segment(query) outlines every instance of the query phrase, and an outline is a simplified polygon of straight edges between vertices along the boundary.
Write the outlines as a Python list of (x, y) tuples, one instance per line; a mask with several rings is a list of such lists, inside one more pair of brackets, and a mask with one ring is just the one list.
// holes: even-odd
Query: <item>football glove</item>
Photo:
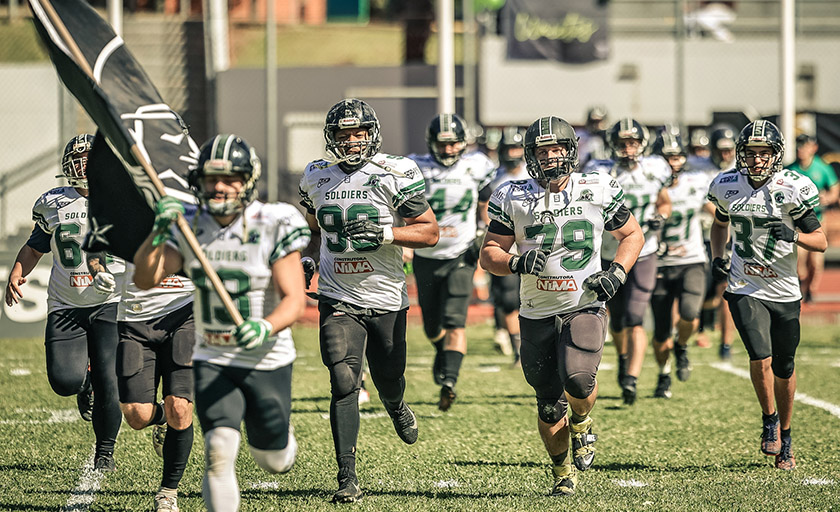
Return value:
[(114, 275), (108, 272), (99, 271), (93, 278), (93, 285), (97, 293), (103, 295), (108, 295), (114, 293), (116, 289), (116, 283)]
[(270, 337), (272, 329), (272, 324), (264, 319), (257, 320), (247, 320), (235, 328), (233, 335), (237, 345), (246, 350), (251, 350), (259, 346), (263, 343)]
[(661, 230), (663, 226), (665, 221), (665, 217), (657, 213), (652, 218), (648, 220), (646, 224), (650, 231), (657, 231)]
[(727, 280), (730, 270), (730, 258), (715, 257), (712, 263), (712, 273), (715, 278), (719, 281), (723, 281)]
[(176, 220), (179, 214), (184, 214), (184, 209), (182, 204), (176, 198), (169, 196), (164, 196), (156, 203), (154, 225), (154, 230), (155, 236), (153, 240), (152, 245), (156, 247), (164, 243), (171, 237), (170, 228), (171, 224)]
[(305, 284), (307, 289), (310, 287), (312, 279), (317, 268), (316, 263), (313, 258), (307, 256), (301, 259), (305, 280)]
[(386, 227), (367, 219), (355, 219), (345, 224), (344, 234), (351, 240), (381, 245), (382, 244), (390, 244), (393, 240), (393, 232), (390, 227)]
[(795, 243), (798, 239), (797, 233), (781, 221), (774, 221), (766, 224), (767, 227), (771, 236), (776, 239), (791, 243)]
[(532, 249), (519, 256), (514, 256), (510, 259), (508, 264), (510, 269), (513, 273), (538, 275), (545, 267), (550, 251), (538, 249)]
[(626, 280), (626, 272), (623, 266), (616, 262), (612, 262), (608, 270), (604, 271), (599, 271), (587, 277), (583, 282), (583, 287), (593, 291), (596, 295), (599, 301), (608, 301), (615, 295), (620, 286), (624, 284)]

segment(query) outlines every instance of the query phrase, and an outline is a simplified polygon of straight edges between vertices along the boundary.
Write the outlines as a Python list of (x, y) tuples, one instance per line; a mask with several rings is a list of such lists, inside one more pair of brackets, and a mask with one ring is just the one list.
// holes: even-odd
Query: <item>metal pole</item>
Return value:
[(467, 122), (473, 124), (477, 122), (476, 87), (477, 80), (476, 71), (477, 30), (476, 29), (476, 14), (473, 0), (463, 0), (464, 41), (463, 72), (464, 105), (464, 115)]
[(454, 91), (455, 87), (454, 72), (454, 0), (437, 0), (437, 8), (436, 17), (438, 33), (438, 56), (437, 77), (439, 94), (438, 101), (438, 113), (455, 113), (455, 104)]
[[(675, 5), (675, 31), (676, 43), (675, 66), (675, 103), (676, 121), (681, 131), (686, 130), (685, 115), (685, 23), (684, 19), (686, 3), (686, 0), (676, 0)], [(687, 141), (688, 132), (683, 135), (683, 139)]]
[(117, 36), (122, 37), (123, 33), (123, 7), (122, 0), (107, 0), (107, 10), (109, 22)]
[(10, 21), (15, 21), (20, 17), (19, 8), (19, 0), (9, 0), (9, 17)]
[(278, 154), (277, 142), (278, 138), (278, 124), (277, 77), (277, 42), (276, 5), (274, 0), (267, 0), (266, 14), (266, 150), (267, 198), (270, 203), (278, 200), (279, 187), (278, 164), (277, 166)]
[[(781, 0), (781, 82), (780, 87), (781, 95), (780, 128), (787, 141), (788, 149), (792, 148), (792, 143), (795, 137), (795, 116), (796, 112), (795, 99), (795, 20), (794, 16), (795, 0)], [(796, 152), (788, 150), (785, 154), (785, 164), (793, 161)]]

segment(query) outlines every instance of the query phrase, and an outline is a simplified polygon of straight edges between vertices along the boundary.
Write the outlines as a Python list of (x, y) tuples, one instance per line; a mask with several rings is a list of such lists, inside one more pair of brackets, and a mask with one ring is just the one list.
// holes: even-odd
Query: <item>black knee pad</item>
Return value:
[(537, 400), (539, 418), (545, 423), (550, 424), (554, 424), (562, 420), (566, 415), (567, 403), (561, 399), (555, 401), (553, 400), (538, 399)]
[(593, 392), (596, 382), (595, 375), (584, 373), (577, 373), (573, 375), (569, 375), (565, 383), (565, 388), (569, 395), (578, 399), (584, 399), (589, 396)]
[(330, 370), (332, 387), (331, 391), (332, 395), (338, 398), (346, 396), (354, 392), (358, 386), (359, 376), (350, 366), (342, 362), (331, 367)]
[(771, 365), (773, 373), (776, 377), (783, 379), (789, 379), (793, 374), (795, 365), (794, 364), (794, 356), (773, 356)]

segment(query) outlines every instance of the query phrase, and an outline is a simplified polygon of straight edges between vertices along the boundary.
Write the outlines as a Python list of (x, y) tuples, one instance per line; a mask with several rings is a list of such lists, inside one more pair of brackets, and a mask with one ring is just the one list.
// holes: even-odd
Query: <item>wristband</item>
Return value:
[(393, 243), (394, 239), (393, 228), (390, 226), (383, 226), (383, 239), (382, 244), (389, 244)]
[(791, 243), (795, 244), (798, 242), (799, 238), (799, 232), (795, 231), (793, 237), (793, 242)]

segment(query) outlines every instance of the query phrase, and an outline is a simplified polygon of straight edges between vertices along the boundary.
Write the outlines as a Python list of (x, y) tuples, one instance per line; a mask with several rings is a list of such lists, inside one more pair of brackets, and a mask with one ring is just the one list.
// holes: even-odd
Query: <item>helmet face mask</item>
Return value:
[(511, 126), (503, 129), (502, 137), (499, 144), (498, 151), (498, 158), (501, 165), (508, 170), (513, 170), (521, 164), (524, 158), (523, 136), (518, 127)]
[(426, 142), (430, 153), (437, 162), (445, 167), (450, 167), (458, 161), (466, 149), (466, 124), (457, 114), (440, 114), (431, 121), (426, 132)]
[(783, 169), (784, 147), (785, 143), (783, 135), (773, 123), (764, 120), (760, 120), (749, 124), (741, 131), (736, 144), (736, 166), (739, 172), (755, 182), (762, 182), (768, 179), (775, 173)]
[[(579, 167), (578, 148), (578, 139), (574, 130), (568, 122), (553, 116), (540, 118), (530, 125), (526, 132), (524, 141), (526, 165), (529, 175), (534, 179), (546, 181), (553, 181), (569, 175)], [(546, 155), (544, 150), (538, 152), (538, 148), (549, 149), (556, 146), (565, 147), (565, 155)]]
[(710, 158), (717, 167), (723, 170), (731, 168), (735, 162), (736, 136), (734, 130), (727, 126), (723, 126), (714, 130), (710, 137)]
[[(326, 151), (334, 157), (340, 168), (346, 172), (352, 172), (360, 168), (378, 152), (381, 146), (381, 138), (379, 122), (375, 112), (368, 104), (361, 100), (351, 98), (343, 100), (332, 106), (327, 115), (325, 123), (324, 132), (326, 143)], [(364, 139), (350, 135), (359, 130), (367, 130), (367, 135)]]
[[(609, 145), (618, 161), (624, 165), (636, 162), (643, 156), (647, 148), (649, 142), (649, 138), (647, 129), (637, 121), (631, 118), (622, 118), (609, 129), (607, 140)], [(627, 151), (631, 147), (635, 147), (635, 151)], [(634, 144), (630, 141), (637, 141), (638, 147)]]
[(653, 146), (653, 153), (657, 154), (665, 158), (674, 174), (682, 172), (687, 159), (687, 151), (680, 136), (676, 133), (664, 130), (657, 138)]
[(57, 176), (66, 178), (70, 186), (77, 188), (88, 189), (88, 184), (86, 174), (87, 158), (95, 138), (94, 135), (85, 133), (76, 136), (67, 143), (64, 150), (61, 163), (62, 174)]
[[(229, 134), (222, 134), (214, 137), (203, 144), (200, 150), (197, 166), (189, 172), (188, 181), (193, 193), (212, 216), (221, 217), (233, 215), (241, 211), (258, 197), (256, 185), (261, 173), (261, 163), (254, 149), (238, 136)], [(217, 190), (218, 182), (223, 182), (225, 187), (235, 190), (220, 199)], [(213, 184), (212, 188), (208, 188), (209, 182)]]

